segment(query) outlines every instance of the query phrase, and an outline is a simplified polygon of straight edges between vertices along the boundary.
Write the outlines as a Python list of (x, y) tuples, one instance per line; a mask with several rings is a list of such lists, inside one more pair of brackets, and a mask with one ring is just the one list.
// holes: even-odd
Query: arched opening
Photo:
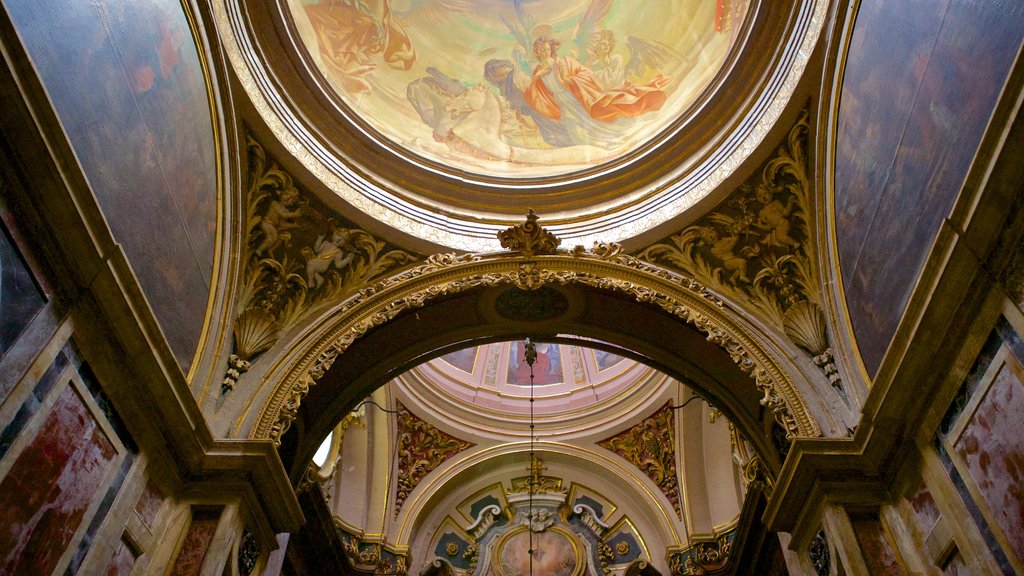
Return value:
[(754, 378), (740, 367), (725, 348), (709, 340), (707, 334), (671, 316), (652, 303), (641, 303), (628, 295), (586, 286), (568, 285), (551, 288), (566, 299), (565, 310), (549, 318), (517, 319), (503, 316), (494, 308), (503, 293), (518, 292), (525, 301), (544, 294), (508, 286), (477, 288), (433, 300), (429, 305), (406, 311), (352, 342), (301, 400), (290, 428), (281, 438), (280, 453), (295, 483), (302, 477), (306, 465), (327, 433), (363, 398), (408, 369), (449, 352), (481, 343), (530, 337), (542, 341), (572, 341), (574, 336), (601, 340), (634, 359), (686, 383), (724, 413), (749, 439), (769, 470), (777, 470), (781, 463), (778, 442), (773, 442), (774, 414), (760, 403), (765, 395), (755, 384)]

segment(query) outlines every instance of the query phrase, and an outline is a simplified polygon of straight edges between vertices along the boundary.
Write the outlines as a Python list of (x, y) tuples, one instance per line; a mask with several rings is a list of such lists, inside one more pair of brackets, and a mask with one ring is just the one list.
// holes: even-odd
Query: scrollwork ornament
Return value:
[(671, 406), (667, 405), (660, 410), (631, 428), (610, 438), (601, 441), (597, 444), (614, 452), (639, 468), (659, 487), (673, 506), (681, 519), (683, 515), (675, 454), (675, 436), (674, 411)]
[[(270, 159), (262, 147), (252, 137), (246, 137), (249, 160), (249, 185), (245, 218), (248, 250), (245, 255), (243, 283), (238, 296), (238, 314), (234, 322), (234, 355), (242, 361), (250, 361), (274, 345), (282, 333), (296, 324), (307, 311), (326, 302), (338, 300), (355, 291), (363, 284), (388, 272), (417, 260), (415, 255), (389, 246), (361, 229), (343, 227), (337, 217), (316, 206), (295, 184), (291, 176)], [(242, 372), (231, 365), (221, 388), (225, 392), (231, 390)]]
[(245, 529), (239, 546), (238, 555), (238, 564), (240, 576), (250, 576), (255, 568), (260, 555), (260, 547), (257, 538), (249, 529)]
[(817, 576), (828, 576), (830, 572), (830, 556), (828, 544), (823, 531), (819, 530), (809, 544), (808, 551), (809, 558)]
[(528, 257), (539, 255), (548, 255), (556, 253), (560, 240), (555, 235), (538, 224), (539, 218), (531, 208), (527, 215), (525, 223), (514, 226), (502, 231), (498, 232), (497, 236), (502, 247), (512, 251), (517, 251)]
[(474, 446), (474, 444), (454, 437), (434, 427), (414, 415), (399, 403), (397, 407), (398, 413), (398, 439), (396, 443), (398, 451), (398, 470), (396, 486), (395, 515), (397, 516), (408, 496), (424, 477), (445, 461), (462, 451)]
[(762, 167), (759, 174), (743, 185), (715, 211), (678, 233), (639, 252), (638, 257), (649, 262), (656, 262), (684, 272), (729, 298), (741, 302), (787, 334), (795, 343), (812, 355), (820, 354), (826, 346), (823, 323), (819, 323), (820, 299), (811, 250), (811, 236), (809, 228), (811, 190), (806, 153), (810, 116), (805, 112), (790, 132), (786, 141)]
[[(820, 436), (821, 432), (798, 392), (779, 367), (752, 341), (717, 315), (722, 306), (721, 300), (707, 296), (707, 289), (697, 282), (687, 283), (676, 273), (654, 274), (647, 271), (652, 265), (621, 254), (612, 261), (604, 261), (592, 252), (581, 255), (558, 255), (530, 261), (473, 255), (434, 255), (420, 265), (379, 281), (358, 291), (332, 311), (334, 318), (350, 318), (342, 321), (308, 353), (294, 361), (285, 378), (265, 402), (250, 433), (249, 438), (269, 438), (279, 445), (281, 435), (287, 431), (302, 399), (349, 347), (370, 330), (435, 299), (477, 288), (504, 285), (518, 286), (527, 278), (529, 287), (538, 282), (563, 285), (576, 284), (625, 294), (642, 303), (650, 303), (707, 335), (708, 340), (726, 351), (739, 368), (753, 378), (755, 386), (762, 392), (764, 405), (770, 409), (788, 436)], [(400, 295), (382, 307), (389, 294)], [(664, 282), (673, 288), (655, 287)]]

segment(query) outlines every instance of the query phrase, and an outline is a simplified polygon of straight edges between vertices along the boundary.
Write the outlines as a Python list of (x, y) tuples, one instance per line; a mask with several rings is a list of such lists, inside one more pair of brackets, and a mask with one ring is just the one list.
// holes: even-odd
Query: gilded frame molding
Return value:
[(423, 263), (364, 288), (322, 316), (330, 319), (291, 345), (301, 352), (281, 361), (270, 373), (283, 374), (261, 406), (247, 437), (254, 439), (269, 439), (279, 446), (283, 434), (289, 429), (307, 392), (327, 373), (337, 357), (374, 327), (385, 324), (406, 311), (417, 309), (438, 298), (480, 287), (510, 285), (529, 290), (547, 284), (576, 284), (632, 296), (637, 302), (654, 304), (670, 315), (704, 333), (709, 341), (723, 349), (740, 369), (751, 376), (762, 395), (761, 404), (770, 409), (789, 438), (822, 436), (821, 430), (802, 395), (783, 366), (779, 354), (773, 354), (763, 342), (772, 339), (744, 321), (724, 301), (698, 282), (622, 253), (618, 244), (595, 244), (591, 251), (578, 246), (569, 252), (530, 257), (508, 254), (434, 254)]

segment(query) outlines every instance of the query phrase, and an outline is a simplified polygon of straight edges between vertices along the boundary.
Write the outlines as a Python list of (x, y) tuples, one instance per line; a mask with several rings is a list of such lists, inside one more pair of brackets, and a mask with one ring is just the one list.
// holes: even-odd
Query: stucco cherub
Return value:
[(734, 232), (726, 236), (722, 236), (716, 229), (708, 227), (703, 229), (700, 234), (701, 239), (710, 245), (710, 254), (722, 262), (722, 267), (729, 276), (725, 281), (732, 284), (738, 282), (749, 283), (750, 281), (746, 273), (747, 265), (747, 259), (735, 252), (736, 246), (740, 239), (739, 235)]
[(764, 205), (758, 212), (757, 219), (753, 224), (755, 228), (766, 233), (761, 242), (769, 246), (798, 249), (800, 246), (800, 242), (790, 236), (790, 223), (789, 218), (794, 208), (794, 196), (790, 195), (785, 204), (780, 199), (776, 198), (770, 187), (763, 185), (758, 185), (756, 191), (756, 197)]
[(260, 255), (270, 252), (282, 243), (287, 245), (291, 237), (289, 230), (298, 227), (297, 221), (302, 215), (301, 208), (302, 202), (298, 189), (292, 186), (287, 186), (281, 190), (277, 190), (259, 224), (263, 237), (256, 250), (256, 254)]
[(324, 281), (324, 275), (332, 265), (339, 270), (351, 263), (356, 253), (350, 243), (351, 233), (343, 228), (335, 228), (328, 234), (321, 234), (316, 240), (312, 249), (304, 248), (302, 252), (306, 259), (307, 286), (311, 289), (318, 288)]

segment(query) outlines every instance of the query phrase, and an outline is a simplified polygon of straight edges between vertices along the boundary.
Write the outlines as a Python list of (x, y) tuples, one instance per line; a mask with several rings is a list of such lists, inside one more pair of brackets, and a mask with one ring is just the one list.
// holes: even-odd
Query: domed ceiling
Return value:
[(353, 111), (387, 139), (413, 153), (453, 169), (489, 176), (518, 178), (561, 175), (623, 158), (679, 118), (718, 74), (739, 35), (749, 0), (734, 2), (695, 0), (649, 2), (639, 11), (632, 2), (608, 0), (381, 0), (362, 2), (291, 1), (291, 15), (305, 47), (332, 88)]
[(661, 0), (641, 4), (618, 0), (280, 0), (264, 3), (227, 0), (214, 4), (226, 51), (241, 85), (277, 143), (307, 171), (311, 188), (320, 183), (325, 201), (362, 214), (432, 246), (483, 252), (500, 249), (495, 233), (521, 221), (529, 208), (567, 245), (623, 241), (644, 233), (719, 195), (715, 194), (757, 149), (793, 95), (825, 20), (828, 1), (760, 2), (753, 0)]
[(623, 414), (652, 403), (667, 386), (675, 390), (675, 381), (649, 367), (611, 352), (586, 345), (537, 342), (537, 358), (533, 366), (533, 385), (531, 391), (530, 378), (531, 368), (525, 361), (523, 340), (482, 345), (453, 352), (416, 367), (392, 382), (427, 412), (435, 414), (438, 419), (454, 419), (473, 433), (505, 438), (527, 435), (530, 415), (530, 396), (534, 397), (533, 410), (538, 428), (550, 435), (578, 435), (587, 433), (620, 419)]

